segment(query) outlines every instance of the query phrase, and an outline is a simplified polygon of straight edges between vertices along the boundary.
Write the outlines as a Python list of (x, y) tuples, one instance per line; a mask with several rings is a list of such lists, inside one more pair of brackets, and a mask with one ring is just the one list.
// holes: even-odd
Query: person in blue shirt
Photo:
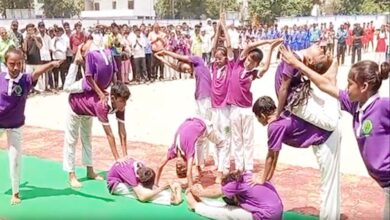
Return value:
[(344, 64), (345, 53), (346, 49), (346, 40), (348, 36), (348, 34), (343, 24), (341, 24), (339, 29), (338, 29), (336, 34), (337, 44), (337, 60), (340, 65)]

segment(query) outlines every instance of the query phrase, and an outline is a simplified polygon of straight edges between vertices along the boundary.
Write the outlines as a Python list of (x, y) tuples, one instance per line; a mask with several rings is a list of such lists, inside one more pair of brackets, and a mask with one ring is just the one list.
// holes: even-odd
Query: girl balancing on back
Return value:
[[(294, 56), (292, 52), (281, 46), (280, 50), (285, 61), (299, 69), (321, 90), (338, 99), (341, 105), (342, 110), (349, 112), (353, 117), (353, 128), (362, 158), (370, 176), (384, 189), (386, 198), (384, 213), (384, 219), (389, 219), (390, 187), (390, 99), (387, 97), (380, 97), (378, 91), (382, 84), (382, 80), (387, 78), (390, 71), (388, 63), (380, 66), (375, 62), (371, 61), (362, 61), (355, 64), (351, 67), (348, 76), (348, 84), (346, 90), (342, 90), (330, 82), (331, 80), (319, 74), (307, 67)], [(333, 62), (333, 68), (338, 62)]]

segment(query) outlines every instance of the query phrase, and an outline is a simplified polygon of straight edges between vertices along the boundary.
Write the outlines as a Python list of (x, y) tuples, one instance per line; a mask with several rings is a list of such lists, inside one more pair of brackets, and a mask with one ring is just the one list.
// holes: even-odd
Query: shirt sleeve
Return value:
[(353, 103), (349, 98), (348, 93), (346, 90), (340, 90), (339, 93), (339, 100), (341, 105), (341, 109), (348, 112), (353, 115), (356, 111), (357, 103)]
[(275, 151), (279, 151), (281, 150), (284, 137), (286, 134), (287, 127), (284, 125), (277, 122), (272, 122), (274, 123), (269, 124), (268, 129), (268, 146), (269, 150)]
[(296, 76), (297, 71), (296, 70), (295, 68), (290, 65), (286, 63), (285, 64), (283, 68), (282, 74), (285, 76), (289, 77), (290, 78), (294, 78), (292, 77)]
[(125, 123), (125, 111), (117, 111), (116, 114), (116, 119), (119, 121), (117, 122), (124, 123)]
[(93, 57), (93, 55), (90, 51), (89, 54), (88, 52), (86, 56), (85, 71), (85, 76), (94, 76), (94, 75), (96, 72), (96, 68), (95, 63)]
[(203, 59), (198, 56), (190, 56), (191, 63), (195, 66), (198, 66), (204, 64)]
[(100, 103), (101, 102), (97, 103), (95, 108), (96, 114), (96, 116), (100, 122), (104, 125), (109, 125), (108, 112), (109, 114), (109, 107), (107, 105), (103, 105), (104, 104)]
[(176, 158), (177, 154), (176, 150), (176, 146), (172, 144), (172, 146), (168, 149), (167, 156), (167, 160), (171, 160), (175, 158)]
[(30, 91), (34, 85), (35, 85), (37, 81), (34, 82), (33, 78), (31, 73), (30, 73), (26, 74), (25, 80), (26, 82), (26, 91)]

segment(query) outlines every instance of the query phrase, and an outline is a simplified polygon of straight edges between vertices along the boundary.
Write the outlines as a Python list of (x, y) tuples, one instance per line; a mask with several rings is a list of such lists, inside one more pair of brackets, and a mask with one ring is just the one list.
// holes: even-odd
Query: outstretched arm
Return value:
[(173, 69), (178, 72), (180, 72), (178, 65), (175, 63), (169, 62), (168, 60), (164, 59), (163, 55), (158, 53), (158, 54), (153, 55), (163, 63), (169, 67)]
[(339, 96), (339, 88), (326, 76), (335, 75), (336, 72), (337, 74), (337, 66), (338, 68), (337, 60), (333, 60), (333, 62), (331, 66), (328, 70), (324, 75), (321, 75), (308, 67), (296, 58), (291, 51), (287, 49), (283, 46), (281, 46), (280, 51), (282, 55), (282, 59), (286, 62), (302, 71), (304, 75), (305, 75), (320, 89), (324, 92), (336, 98), (340, 97)]
[(119, 155), (116, 147), (115, 138), (113, 134), (112, 130), (109, 124), (103, 124), (103, 127), (106, 134), (106, 136), (110, 146), (112, 154), (113, 154), (115, 160), (118, 161), (119, 159)]
[(191, 63), (191, 60), (189, 56), (186, 56), (175, 53), (170, 51), (165, 50), (161, 52), (162, 55), (166, 55), (178, 60), (183, 62), (190, 63)]
[(38, 80), (39, 76), (40, 76), (51, 69), (59, 67), (62, 64), (63, 60), (59, 61), (53, 61), (46, 64), (40, 65), (35, 70), (32, 74), (32, 78), (34, 82)]
[(252, 179), (250, 182), (250, 183), (252, 186), (256, 184), (262, 184), (267, 181), (269, 181), (272, 177), (276, 168), (279, 152), (280, 151), (273, 151), (269, 150), (267, 156), (265, 163), (265, 167), (264, 172), (262, 177), (260, 173), (253, 175)]
[(132, 188), (137, 196), (138, 200), (142, 202), (146, 202), (150, 201), (158, 194), (169, 187), (169, 185), (165, 185), (161, 187), (157, 187), (157, 188), (152, 190), (144, 187), (139, 184), (135, 187)]
[(240, 59), (242, 60), (246, 58), (247, 57), (249, 52), (254, 49), (265, 44), (270, 44), (274, 42), (274, 40), (258, 40), (258, 41), (251, 43), (248, 44), (243, 50), (240, 55)]
[(216, 49), (217, 49), (218, 45), (218, 41), (220, 37), (220, 33), (221, 29), (220, 26), (220, 22), (218, 22), (217, 25), (216, 34), (215, 32), (212, 44), (212, 57), (214, 57)]
[(156, 176), (156, 180), (155, 185), (158, 186), (159, 186), (159, 183), (162, 172), (165, 166), (168, 162), (170, 160), (166, 159), (161, 163), (161, 164), (158, 169), (157, 172)]
[(261, 67), (258, 73), (258, 76), (259, 78), (263, 76), (268, 70), (271, 62), (273, 50), (283, 42), (283, 39), (280, 38), (273, 41), (269, 50), (264, 60), (265, 61), (261, 63), (263, 64)]
[(233, 59), (234, 57), (233, 48), (232, 50), (231, 44), (230, 37), (226, 27), (225, 20), (225, 13), (222, 13), (221, 18), (221, 28), (224, 33), (225, 37), (227, 52), (227, 56), (229, 60)]

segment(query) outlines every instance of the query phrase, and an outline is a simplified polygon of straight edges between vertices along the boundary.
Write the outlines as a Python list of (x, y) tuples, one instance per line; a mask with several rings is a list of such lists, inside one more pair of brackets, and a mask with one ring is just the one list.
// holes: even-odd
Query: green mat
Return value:
[[(13, 220), (26, 219), (30, 220), (37, 219), (41, 220), (46, 219), (73, 219), (82, 220), (90, 219), (94, 220), (101, 219), (151, 219), (155, 220), (162, 219), (180, 219), (184, 220), (199, 219), (206, 219), (188, 210), (185, 202), (178, 206), (165, 206), (143, 203), (124, 197), (110, 195), (107, 190), (105, 181), (95, 181), (82, 179), (83, 188), (76, 190), (69, 188), (67, 182), (67, 174), (63, 172), (61, 163), (28, 156), (23, 157), (22, 176), (20, 192), (23, 200), (21, 204), (16, 206), (11, 206), (9, 202), (11, 195), (7, 151), (0, 150), (0, 216), (9, 220)], [(307, 220), (316, 219), (314, 217), (301, 215), (293, 212), (285, 212), (284, 219), (294, 220), (303, 219)], [(79, 177), (85, 176), (85, 169), (78, 168), (76, 172)]]

